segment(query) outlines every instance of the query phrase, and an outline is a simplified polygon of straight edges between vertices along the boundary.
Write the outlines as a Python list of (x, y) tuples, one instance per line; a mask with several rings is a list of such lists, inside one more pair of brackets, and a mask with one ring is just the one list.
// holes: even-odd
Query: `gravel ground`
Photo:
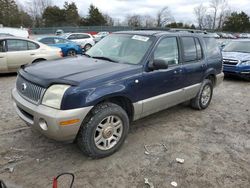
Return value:
[[(212, 102), (208, 109), (199, 112), (184, 105), (180, 105), (145, 118), (132, 124), (130, 133), (123, 147), (115, 154), (107, 158), (95, 160), (83, 156), (75, 144), (59, 143), (48, 139), (39, 133), (26, 127), (25, 123), (20, 120), (14, 110), (10, 96), (10, 90), (14, 87), (16, 74), (12, 75), (1, 75), (0, 81), (0, 179), (3, 179), (14, 187), (34, 188), (47, 187), (52, 187), (52, 178), (62, 172), (73, 172), (76, 176), (74, 187), (126, 187), (130, 188), (137, 187), (147, 187), (144, 183), (144, 178), (148, 178), (156, 188), (172, 187), (170, 183), (175, 180), (179, 187), (197, 188), (210, 187), (238, 187), (250, 188), (250, 83), (241, 80), (227, 79), (215, 90)], [(63, 178), (59, 188), (66, 187), (69, 179)], [(149, 155), (145, 154), (144, 145), (151, 145)], [(175, 161), (176, 157), (185, 159), (184, 164), (180, 164)], [(3, 169), (14, 166), (14, 172)], [(162, 146), (152, 145), (165, 143), (167, 150)]]

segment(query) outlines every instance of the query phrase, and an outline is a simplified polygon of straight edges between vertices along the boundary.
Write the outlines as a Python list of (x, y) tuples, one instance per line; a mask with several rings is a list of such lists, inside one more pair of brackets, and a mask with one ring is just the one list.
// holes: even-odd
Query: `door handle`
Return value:
[(0, 58), (5, 58), (1, 56), (0, 56)]
[(206, 67), (206, 64), (202, 64), (201, 67), (204, 68)]
[(36, 54), (30, 54), (32, 56)]

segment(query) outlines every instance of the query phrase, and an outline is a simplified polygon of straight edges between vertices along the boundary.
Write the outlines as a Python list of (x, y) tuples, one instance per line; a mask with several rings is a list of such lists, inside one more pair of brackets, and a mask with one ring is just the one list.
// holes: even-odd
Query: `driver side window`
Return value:
[(178, 49), (177, 38), (175, 37), (169, 37), (161, 40), (156, 49), (154, 53), (154, 59), (159, 59), (167, 61), (170, 66), (173, 65), (177, 65), (179, 62), (179, 56)]

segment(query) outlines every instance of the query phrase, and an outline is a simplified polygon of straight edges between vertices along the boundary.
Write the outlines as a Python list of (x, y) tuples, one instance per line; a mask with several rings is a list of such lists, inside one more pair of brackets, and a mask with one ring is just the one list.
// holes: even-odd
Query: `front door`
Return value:
[(141, 116), (146, 116), (153, 113), (174, 105), (181, 102), (183, 94), (183, 79), (182, 66), (179, 60), (179, 53), (178, 42), (177, 37), (167, 37), (160, 40), (154, 51), (152, 59), (161, 59), (167, 61), (169, 66), (167, 69), (147, 71), (143, 72), (143, 89), (142, 93), (143, 97), (143, 115)]

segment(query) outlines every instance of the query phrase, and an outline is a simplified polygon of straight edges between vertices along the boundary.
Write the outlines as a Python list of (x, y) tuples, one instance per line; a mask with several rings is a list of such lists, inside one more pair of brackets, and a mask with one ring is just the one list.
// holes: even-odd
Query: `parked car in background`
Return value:
[(68, 34), (64, 34), (62, 37), (69, 40), (73, 41), (81, 45), (82, 48), (86, 51), (90, 49), (95, 43), (93, 36), (87, 33), (66, 33)]
[(23, 28), (18, 28), (4, 27), (0, 27), (0, 32), (1, 34), (5, 34), (14, 36), (18, 37), (29, 38), (29, 33), (27, 29)]
[(54, 46), (62, 49), (63, 56), (74, 56), (78, 54), (82, 54), (83, 51), (80, 45), (76, 43), (69, 40), (65, 39), (61, 37), (45, 37), (38, 40), (38, 41), (45, 44), (50, 46)]
[(7, 33), (0, 33), (0, 37), (10, 37), (10, 36), (14, 37), (15, 36)]
[(60, 48), (52, 47), (50, 47), (42, 43), (27, 39), (15, 37), (4, 37), (0, 38), (0, 73), (4, 73), (15, 72), (19, 69), (21, 65), (34, 63), (37, 62), (47, 60), (53, 60), (57, 59), (62, 58), (62, 53)]
[(227, 75), (236, 75), (246, 79), (250, 80), (250, 39), (241, 39), (237, 40), (234, 40), (229, 42), (224, 48), (222, 53), (223, 55), (223, 72)]
[(94, 37), (95, 42), (98, 42), (105, 37), (109, 35), (109, 32), (99, 32), (95, 35), (93, 35)]
[(208, 35), (212, 37), (217, 39), (221, 37), (216, 33), (207, 33)]
[(60, 29), (58, 29), (55, 33), (55, 35), (59, 36), (64, 34), (64, 31)]
[[(222, 56), (214, 38), (202, 36), (199, 34), (179, 33), (160, 31), (128, 31), (114, 33), (104, 38), (82, 56), (58, 61), (26, 66), (19, 70), (16, 86), (12, 91), (12, 96), (18, 115), (28, 124), (50, 138), (60, 141), (76, 141), (84, 154), (94, 158), (105, 157), (114, 153), (121, 147), (129, 131), (130, 122), (147, 116), (183, 102), (189, 101), (192, 108), (203, 110), (207, 108), (211, 101), (214, 87), (223, 81), (222, 64)], [(35, 97), (29, 96), (39, 87), (39, 92)], [(32, 85), (22, 92), (23, 84)]]

